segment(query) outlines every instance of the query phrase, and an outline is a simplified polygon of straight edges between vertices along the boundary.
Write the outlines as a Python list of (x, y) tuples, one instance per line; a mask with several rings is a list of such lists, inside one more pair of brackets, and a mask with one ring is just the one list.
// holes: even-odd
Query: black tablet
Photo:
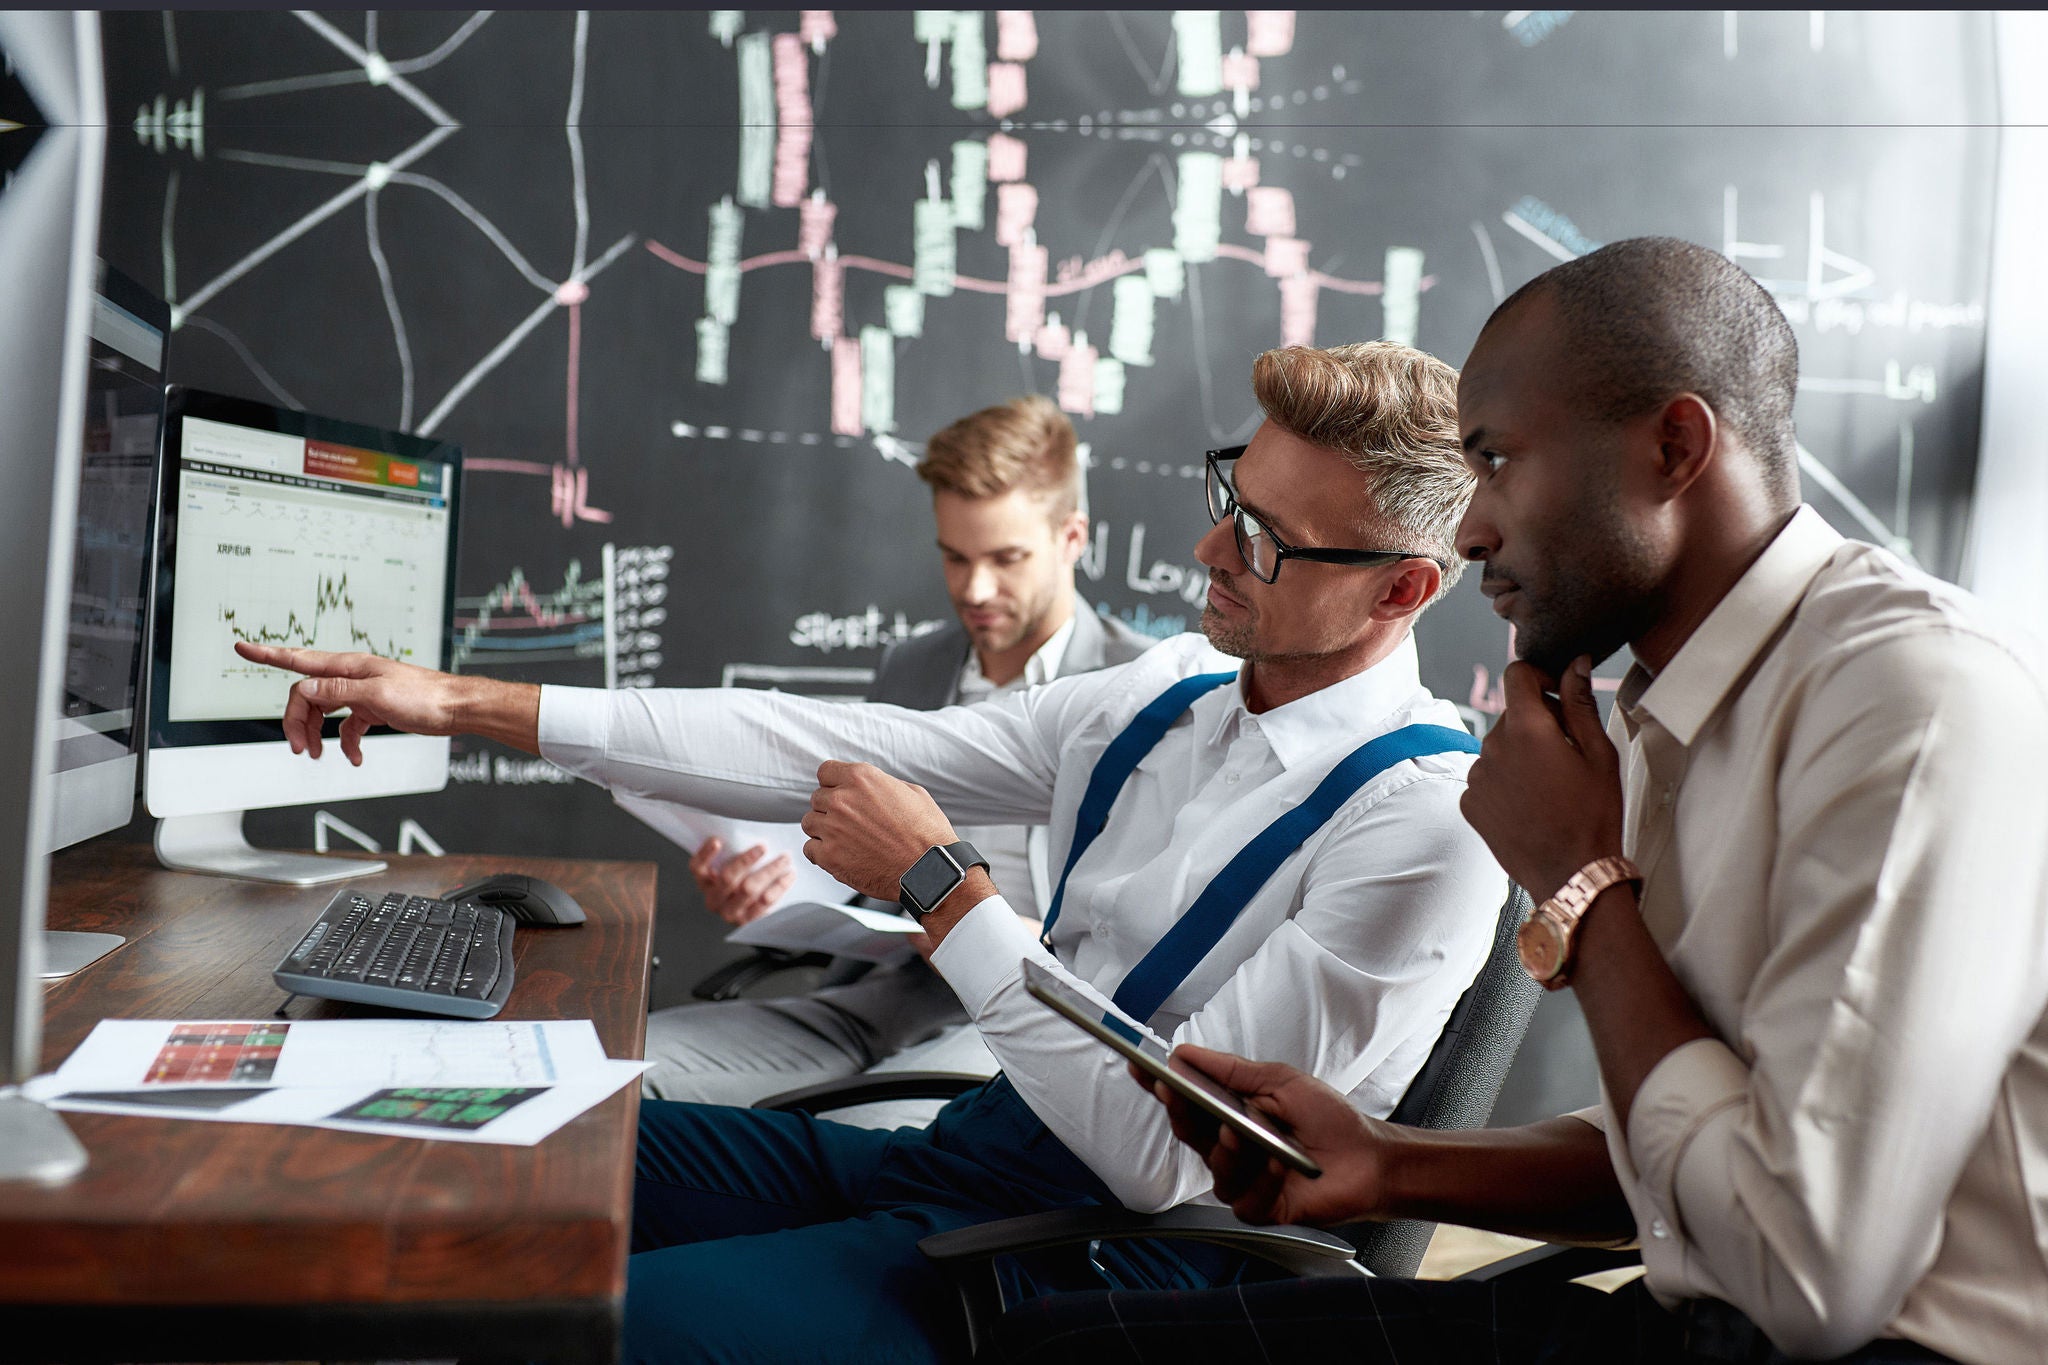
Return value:
[(1172, 1065), (1169, 1052), (1142, 1034), (1129, 1038), (1105, 1021), (1099, 1008), (1039, 963), (1027, 960), (1023, 964), (1025, 987), (1030, 994), (1208, 1114), (1293, 1169), (1313, 1179), (1323, 1174), (1319, 1165), (1263, 1116), (1248, 1108), (1243, 1099), (1202, 1074)]

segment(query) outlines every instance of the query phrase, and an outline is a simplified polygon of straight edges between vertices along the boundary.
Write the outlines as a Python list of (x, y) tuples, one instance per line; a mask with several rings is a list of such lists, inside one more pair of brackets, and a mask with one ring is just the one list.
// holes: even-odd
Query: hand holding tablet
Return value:
[(1216, 1122), (1226, 1126), (1256, 1148), (1310, 1179), (1320, 1177), (1322, 1168), (1270, 1120), (1247, 1106), (1242, 1098), (1203, 1075), (1174, 1062), (1166, 1050), (1142, 1035), (1125, 1036), (1119, 1029), (1129, 1025), (1106, 1023), (1099, 1007), (1035, 961), (1023, 963), (1025, 986), (1031, 995), (1117, 1053), (1150, 1078), (1164, 1084)]

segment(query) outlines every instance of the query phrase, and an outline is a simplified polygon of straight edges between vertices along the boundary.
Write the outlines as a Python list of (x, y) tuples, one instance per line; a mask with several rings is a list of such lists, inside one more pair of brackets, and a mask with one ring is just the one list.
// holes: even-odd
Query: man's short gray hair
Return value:
[(1341, 453), (1368, 478), (1369, 492), (1386, 531), (1404, 540), (1384, 548), (1411, 550), (1435, 558), (1443, 568), (1439, 597), (1458, 581), (1465, 566), (1456, 543), (1456, 531), (1477, 483), (1462, 454), (1457, 417), (1457, 370), (1429, 354), (1398, 343), (1376, 341), (1325, 348), (1291, 347), (1266, 351), (1254, 362), (1253, 391), (1268, 419), (1303, 440)]

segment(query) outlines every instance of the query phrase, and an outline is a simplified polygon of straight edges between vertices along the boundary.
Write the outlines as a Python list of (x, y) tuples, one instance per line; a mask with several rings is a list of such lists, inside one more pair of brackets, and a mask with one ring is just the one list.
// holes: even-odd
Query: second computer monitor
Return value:
[(364, 764), (353, 767), (332, 742), (318, 761), (291, 753), (279, 726), (294, 675), (248, 663), (233, 651), (237, 641), (363, 652), (438, 669), (448, 664), (451, 635), (460, 454), (453, 445), (194, 390), (173, 388), (166, 408), (145, 804), (160, 823), (156, 845), (167, 865), (302, 884), (364, 873), (365, 865), (255, 850), (242, 838), (241, 813), (248, 809), (439, 790), (446, 780), (449, 741), (373, 729), (363, 742)]
[(140, 712), (160, 428), (164, 402), (164, 355), (170, 309), (130, 279), (101, 264), (92, 303), (90, 350), (63, 693), (56, 718), (53, 850), (126, 824), (133, 816), (143, 717)]

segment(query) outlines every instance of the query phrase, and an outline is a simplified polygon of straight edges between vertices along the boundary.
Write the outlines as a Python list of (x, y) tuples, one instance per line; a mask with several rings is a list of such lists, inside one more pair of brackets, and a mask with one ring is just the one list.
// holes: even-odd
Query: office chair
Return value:
[[(1413, 1276), (1433, 1232), (1434, 1223), (1410, 1220), (1357, 1224), (1331, 1230), (1245, 1224), (1224, 1208), (1190, 1205), (1148, 1216), (1107, 1204), (1044, 1212), (936, 1234), (921, 1241), (920, 1250), (950, 1273), (961, 1297), (972, 1345), (978, 1350), (1003, 1306), (994, 1258), (1065, 1247), (1085, 1257), (1090, 1242), (1136, 1238), (1182, 1239), (1229, 1247), (1293, 1276)], [(1393, 1122), (1434, 1129), (1483, 1127), (1494, 1105), (1541, 991), (1520, 968), (1514, 934), (1529, 911), (1529, 897), (1511, 885), (1486, 962), (1455, 1007), (1430, 1055), (1391, 1116)], [(815, 1113), (880, 1099), (947, 1098), (983, 1083), (984, 1078), (947, 1073), (904, 1072), (864, 1075), (764, 1098), (755, 1107)], [(1604, 1266), (1591, 1266), (1559, 1277), (1567, 1279)]]
[[(824, 953), (799, 953), (767, 948), (757, 948), (744, 956), (724, 964), (708, 973), (691, 987), (691, 994), (695, 1000), (717, 1002), (742, 998), (757, 986), (788, 972), (807, 970), (829, 975), (842, 966), (841, 960)], [(856, 972), (846, 980), (857, 979), (861, 972)], [(844, 984), (835, 978), (829, 984)]]

